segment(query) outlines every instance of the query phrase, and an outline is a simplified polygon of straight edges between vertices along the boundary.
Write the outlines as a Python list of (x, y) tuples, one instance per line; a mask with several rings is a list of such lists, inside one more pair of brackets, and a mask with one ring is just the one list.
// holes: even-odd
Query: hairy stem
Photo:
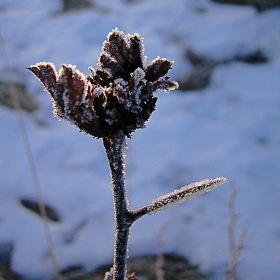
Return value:
[(126, 191), (124, 183), (125, 168), (124, 157), (125, 137), (123, 133), (120, 131), (110, 137), (104, 137), (103, 142), (107, 156), (110, 171), (114, 204), (115, 230), (114, 258), (113, 275), (113, 280), (124, 280), (126, 276), (126, 263), (128, 242), (129, 238), (130, 230), (132, 223), (130, 217), (130, 213), (128, 209), (128, 201), (126, 195)]

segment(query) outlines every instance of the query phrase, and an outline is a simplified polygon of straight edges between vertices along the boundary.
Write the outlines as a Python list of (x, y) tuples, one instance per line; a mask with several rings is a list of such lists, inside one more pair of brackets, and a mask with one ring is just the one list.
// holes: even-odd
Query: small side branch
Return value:
[(235, 241), (235, 231), (237, 215), (235, 209), (236, 191), (233, 183), (231, 183), (230, 186), (230, 191), (228, 204), (229, 216), (228, 233), (229, 249), (229, 253), (230, 259), (228, 267), (225, 274), (224, 280), (235, 280), (236, 278), (236, 269), (239, 263), (238, 259), (241, 251), (244, 247), (244, 242), (246, 235), (246, 231), (244, 228), (241, 232), (237, 244)]
[(240, 262), (238, 260), (241, 250), (244, 249), (244, 241), (247, 233), (245, 229), (243, 229), (240, 234), (239, 239), (236, 245), (235, 246), (233, 251), (230, 257), (230, 262), (228, 267), (226, 271), (225, 278), (223, 279), (228, 280), (236, 280), (236, 269), (237, 267)]
[(208, 179), (190, 184), (165, 195), (159, 197), (153, 200), (150, 204), (132, 211), (131, 212), (134, 221), (138, 219), (147, 214), (150, 215), (157, 213), (157, 212), (165, 210), (171, 207), (196, 197), (224, 183), (228, 180), (224, 177), (220, 177), (215, 179)]

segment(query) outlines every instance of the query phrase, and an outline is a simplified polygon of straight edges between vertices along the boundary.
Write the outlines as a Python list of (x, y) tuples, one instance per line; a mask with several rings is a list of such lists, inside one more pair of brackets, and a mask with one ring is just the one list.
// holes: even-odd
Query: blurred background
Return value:
[[(42, 221), (38, 208), (38, 201), (30, 167), (30, 156), (26, 151), (26, 133), (32, 152), (42, 196), (47, 208), (48, 222), (51, 232), (59, 269), (66, 271), (76, 267), (87, 273), (112, 262), (114, 230), (113, 209), (109, 173), (102, 142), (81, 133), (74, 127), (53, 117), (51, 100), (38, 81), (26, 68), (38, 62), (53, 62), (58, 72), (61, 64), (71, 64), (87, 75), (89, 66), (95, 68), (104, 41), (111, 30), (117, 27), (126, 33), (139, 33), (143, 38), (148, 63), (158, 56), (175, 61), (169, 76), (180, 83), (179, 90), (170, 93), (158, 92), (157, 108), (143, 130), (137, 130), (127, 142), (127, 168), (126, 180), (131, 209), (143, 206), (155, 198), (184, 185), (204, 179), (224, 176), (228, 178), (228, 183), (200, 197), (155, 215), (138, 220), (132, 230), (129, 249), (131, 259), (143, 256), (155, 256), (158, 252), (175, 254), (188, 260), (200, 273), (197, 279), (222, 279), (230, 262), (228, 225), (231, 220), (236, 244), (242, 231), (247, 230), (238, 257), (241, 261), (235, 270), (237, 279), (279, 279), (280, 269), (280, 77), (280, 0), (173, 0), (110, 0), (106, 1), (96, 0), (65, 1), (59, 0), (0, 0), (1, 49), (0, 70), (0, 210), (0, 268), (15, 273), (12, 279), (45, 279), (53, 276), (54, 272)], [(229, 217), (229, 186), (236, 190), (235, 204), (236, 224)], [(15, 100), (18, 100), (22, 113), (15, 111)]]

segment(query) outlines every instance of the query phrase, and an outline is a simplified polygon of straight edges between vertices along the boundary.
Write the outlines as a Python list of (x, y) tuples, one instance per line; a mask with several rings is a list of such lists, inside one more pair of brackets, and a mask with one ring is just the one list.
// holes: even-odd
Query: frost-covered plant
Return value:
[(136, 129), (145, 127), (145, 123), (155, 109), (157, 98), (152, 94), (162, 88), (166, 93), (179, 87), (176, 81), (171, 81), (167, 74), (174, 63), (164, 58), (157, 58), (147, 64), (144, 54), (143, 40), (138, 34), (126, 35), (117, 28), (108, 34), (107, 41), (103, 42), (102, 51), (98, 60), (98, 69), (89, 68), (91, 74), (87, 77), (72, 65), (63, 65), (57, 75), (54, 64), (44, 62), (28, 67), (41, 82), (46, 90), (51, 96), (53, 102), (54, 114), (57, 118), (66, 120), (77, 127), (83, 132), (97, 138), (102, 138), (109, 164), (114, 202), (115, 226), (114, 265), (111, 271), (106, 274), (105, 279), (124, 280), (126, 276), (126, 265), (128, 241), (131, 227), (136, 220), (147, 214), (152, 214), (166, 209), (172, 206), (204, 193), (227, 181), (224, 177), (194, 183), (153, 200), (150, 204), (135, 210), (130, 210), (125, 187), (125, 170), (124, 151), (126, 144), (125, 138), (130, 136)]

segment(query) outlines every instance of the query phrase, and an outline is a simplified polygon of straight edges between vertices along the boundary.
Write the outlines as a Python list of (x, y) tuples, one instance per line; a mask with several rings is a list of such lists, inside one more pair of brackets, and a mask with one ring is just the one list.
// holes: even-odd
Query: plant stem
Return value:
[(126, 277), (126, 263), (128, 242), (132, 223), (130, 216), (130, 213), (128, 209), (128, 201), (126, 195), (126, 191), (124, 183), (125, 167), (124, 159), (125, 137), (123, 133), (120, 131), (110, 137), (104, 137), (103, 142), (107, 156), (110, 171), (114, 204), (115, 230), (114, 258), (113, 275), (113, 280), (124, 280)]
[(125, 136), (121, 130), (109, 137), (103, 137), (103, 142), (107, 156), (110, 172), (114, 205), (115, 230), (114, 253), (114, 259), (113, 272), (105, 279), (122, 280), (126, 280), (126, 266), (129, 237), (132, 224), (138, 219), (147, 214), (151, 215), (175, 205), (195, 197), (208, 191), (217, 186), (226, 182), (226, 178), (221, 177), (211, 180), (205, 180), (188, 185), (158, 198), (154, 200), (150, 204), (135, 210), (130, 211), (128, 207), (128, 200), (126, 196), (126, 191), (124, 182), (125, 168), (125, 164), (124, 160), (125, 156), (124, 150), (126, 145), (125, 140)]

